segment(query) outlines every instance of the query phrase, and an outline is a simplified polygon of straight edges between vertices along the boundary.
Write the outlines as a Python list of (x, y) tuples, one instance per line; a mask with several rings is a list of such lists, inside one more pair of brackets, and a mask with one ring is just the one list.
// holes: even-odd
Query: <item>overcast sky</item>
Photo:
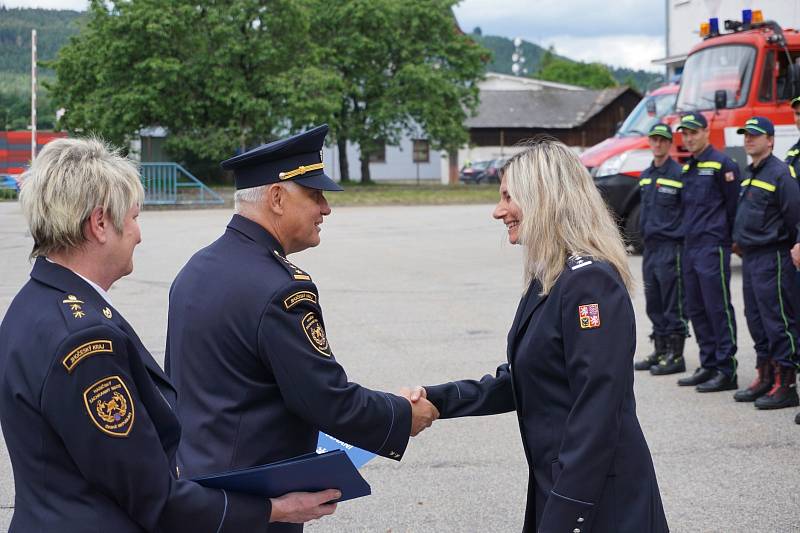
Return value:
[[(468, 33), (479, 25), (484, 35), (499, 35), (511, 38), (518, 36), (545, 47), (553, 44), (558, 53), (577, 60), (602, 62), (613, 65), (639, 69), (659, 70), (650, 63), (652, 59), (664, 56), (665, 9), (663, 0), (464, 0), (454, 9), (461, 28)], [(0, 0), (6, 7), (36, 7), (86, 10), (88, 0)]]

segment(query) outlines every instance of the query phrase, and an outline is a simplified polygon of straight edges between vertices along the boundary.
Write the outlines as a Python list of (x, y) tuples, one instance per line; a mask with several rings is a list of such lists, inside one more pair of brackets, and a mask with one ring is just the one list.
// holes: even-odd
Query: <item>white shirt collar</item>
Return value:
[[(74, 271), (69, 270), (78, 276), (90, 285), (109, 305), (113, 307), (113, 304), (108, 293), (98, 285), (91, 280)], [(47, 261), (52, 263), (57, 264), (49, 258), (45, 257)]]

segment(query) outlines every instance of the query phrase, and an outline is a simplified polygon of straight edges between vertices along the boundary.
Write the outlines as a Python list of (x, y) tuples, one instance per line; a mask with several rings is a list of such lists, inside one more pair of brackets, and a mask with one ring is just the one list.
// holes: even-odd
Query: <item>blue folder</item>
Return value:
[(331, 488), (341, 490), (342, 496), (338, 501), (344, 501), (372, 494), (371, 489), (343, 450), (335, 450), (321, 454), (313, 453), (265, 465), (195, 478), (194, 480), (205, 487), (241, 492), (268, 498), (278, 497), (289, 492), (314, 492)]
[(367, 451), (344, 442), (323, 432), (318, 433), (317, 453), (324, 453), (328, 451), (339, 449), (345, 452), (356, 468), (359, 469), (365, 464), (376, 456), (374, 453)]

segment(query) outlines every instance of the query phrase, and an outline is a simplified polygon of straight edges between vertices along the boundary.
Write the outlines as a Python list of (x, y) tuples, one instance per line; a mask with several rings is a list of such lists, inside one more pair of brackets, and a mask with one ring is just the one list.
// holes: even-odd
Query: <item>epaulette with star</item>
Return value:
[(282, 255), (278, 250), (273, 250), (273, 254), (280, 264), (286, 268), (292, 278), (297, 281), (311, 281), (311, 277), (304, 271), (296, 266)]
[(86, 304), (82, 298), (73, 294), (66, 293), (59, 296), (58, 304), (69, 330), (76, 331), (86, 328), (104, 321), (101, 315), (110, 321), (113, 315), (111, 309), (107, 306), (100, 310), (96, 309), (91, 305)]

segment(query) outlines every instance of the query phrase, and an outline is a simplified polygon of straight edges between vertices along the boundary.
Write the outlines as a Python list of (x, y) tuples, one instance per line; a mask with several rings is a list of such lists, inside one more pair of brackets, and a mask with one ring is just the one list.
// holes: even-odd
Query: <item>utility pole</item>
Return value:
[(31, 32), (31, 95), (31, 161), (35, 160), (37, 145), (37, 131), (36, 126), (37, 120), (36, 113), (37, 107), (36, 103), (37, 75), (36, 63), (37, 57), (37, 32), (35, 28)]

